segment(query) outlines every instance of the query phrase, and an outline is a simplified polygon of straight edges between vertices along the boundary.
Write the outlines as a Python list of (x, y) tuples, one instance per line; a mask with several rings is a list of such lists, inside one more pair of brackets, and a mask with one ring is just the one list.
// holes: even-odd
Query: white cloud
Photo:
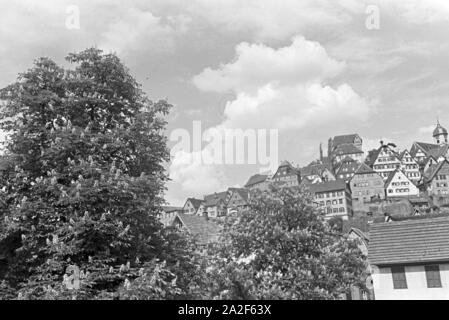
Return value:
[(435, 129), (435, 125), (432, 125), (428, 126), (420, 127), (418, 131), (422, 134), (433, 133), (433, 132)]
[(278, 49), (274, 49), (263, 44), (250, 44), (245, 42), (236, 46), (236, 58), (232, 63), (223, 64), (217, 69), (206, 68), (203, 72), (193, 78), (194, 84), (203, 91), (225, 92), (231, 90), (238, 92), (246, 92), (270, 83), (276, 83), (282, 86), (300, 83), (314, 82), (333, 77), (343, 70), (345, 64), (329, 57), (326, 51), (319, 43), (307, 40), (303, 37), (299, 36), (293, 39), (291, 45)]
[(178, 184), (184, 192), (187, 192), (190, 196), (201, 197), (205, 194), (208, 194), (225, 188), (224, 177), (224, 173), (215, 165), (209, 165), (203, 164), (197, 159), (203, 157), (210, 157), (208, 149), (204, 149), (200, 152), (189, 152), (185, 150), (178, 151), (173, 155), (173, 159), (169, 169), (169, 177)]

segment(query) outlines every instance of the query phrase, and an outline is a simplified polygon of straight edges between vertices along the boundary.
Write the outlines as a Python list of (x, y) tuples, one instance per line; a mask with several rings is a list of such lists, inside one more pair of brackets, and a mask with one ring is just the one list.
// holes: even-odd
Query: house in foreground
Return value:
[(395, 300), (428, 299), (449, 300), (449, 216), (443, 216), (423, 216), (401, 221), (382, 223), (373, 223), (370, 228), (368, 259), (371, 266), (373, 283), (376, 300)]

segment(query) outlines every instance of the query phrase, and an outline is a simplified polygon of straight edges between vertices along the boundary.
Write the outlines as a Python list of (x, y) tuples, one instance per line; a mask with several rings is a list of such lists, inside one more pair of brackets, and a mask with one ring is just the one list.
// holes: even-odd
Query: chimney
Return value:
[(203, 212), (203, 216), (206, 220), (210, 220), (209, 219), (207, 208), (205, 208), (205, 210)]

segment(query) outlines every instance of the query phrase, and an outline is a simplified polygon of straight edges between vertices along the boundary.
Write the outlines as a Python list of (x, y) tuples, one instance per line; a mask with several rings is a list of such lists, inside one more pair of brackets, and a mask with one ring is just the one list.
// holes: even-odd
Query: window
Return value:
[(427, 265), (429, 266), (425, 266), (426, 277), (427, 281), (427, 287), (430, 288), (440, 288), (442, 287), (440, 275), (439, 266), (437, 265)]
[(392, 267), (391, 270), (393, 281), (394, 290), (395, 289), (407, 289), (407, 283), (406, 279), (405, 268), (403, 267)]

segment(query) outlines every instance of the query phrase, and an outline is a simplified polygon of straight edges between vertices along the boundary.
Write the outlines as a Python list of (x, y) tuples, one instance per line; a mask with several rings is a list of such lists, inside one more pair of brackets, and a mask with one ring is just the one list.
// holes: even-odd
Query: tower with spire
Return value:
[(441, 145), (448, 144), (448, 133), (447, 129), (440, 125), (439, 119), (437, 119), (437, 125), (434, 131), (433, 132), (433, 137), (435, 140), (436, 144)]

